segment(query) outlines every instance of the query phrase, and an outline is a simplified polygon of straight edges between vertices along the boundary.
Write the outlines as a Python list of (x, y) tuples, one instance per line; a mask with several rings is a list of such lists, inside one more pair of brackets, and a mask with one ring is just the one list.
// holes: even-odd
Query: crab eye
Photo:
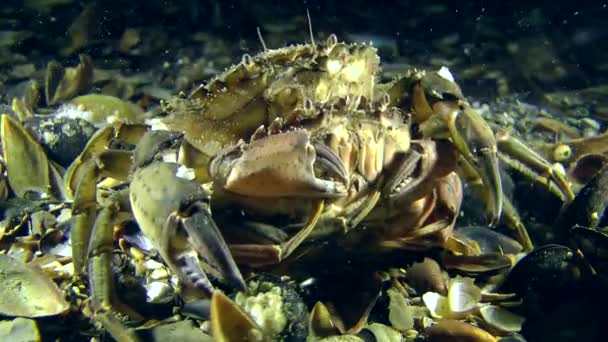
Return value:
[(245, 66), (247, 70), (251, 70), (253, 68), (254, 64), (253, 58), (248, 54), (244, 54), (242, 57), (242, 64)]

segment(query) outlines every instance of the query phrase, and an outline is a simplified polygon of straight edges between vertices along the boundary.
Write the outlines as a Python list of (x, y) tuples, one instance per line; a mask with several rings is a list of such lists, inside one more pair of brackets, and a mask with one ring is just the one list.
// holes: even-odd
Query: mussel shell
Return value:
[(48, 159), (43, 149), (27, 129), (19, 122), (7, 114), (2, 114), (2, 120), (0, 137), (2, 141), (3, 155), (8, 175), (8, 181), (11, 188), (18, 197), (22, 197), (26, 196), (32, 198), (45, 197), (50, 194), (51, 186), (49, 176), (49, 168)]
[(522, 335), (518, 334), (513, 334), (500, 338), (499, 342), (526, 342), (526, 340)]
[(92, 124), (84, 120), (79, 119), (47, 117), (41, 116), (33, 116), (26, 120), (24, 123), (33, 133), (37, 140), (47, 149), (49, 157), (66, 168), (82, 151), (87, 142), (96, 130)]
[(571, 238), (574, 244), (582, 253), (587, 260), (596, 271), (604, 275), (608, 275), (608, 235), (605, 233), (597, 230), (579, 226), (575, 226), (572, 230), (572, 236)]
[(493, 274), (503, 272), (511, 268), (513, 264), (511, 258), (507, 255), (496, 253), (477, 255), (470, 256), (464, 255), (455, 255), (448, 253), (444, 253), (442, 256), (442, 264), (447, 270), (454, 271), (463, 274), (473, 275), (484, 274)]
[(368, 342), (384, 341), (389, 342), (398, 342), (403, 341), (403, 337), (399, 331), (395, 329), (385, 325), (378, 323), (372, 323), (367, 327), (360, 332), (357, 336), (361, 338), (363, 341)]
[(577, 182), (581, 184), (586, 184), (591, 181), (596, 174), (608, 163), (608, 156), (601, 154), (597, 154), (592, 153), (583, 155), (573, 163), (570, 167), (570, 177)]
[(573, 201), (558, 219), (557, 224), (560, 233), (565, 235), (569, 234), (570, 229), (577, 225), (592, 228), (597, 227), (608, 205), (608, 201), (606, 195), (608, 191), (608, 165), (606, 165), (595, 175), (591, 181), (582, 188)]
[(530, 291), (547, 294), (573, 286), (576, 282), (580, 280), (581, 272), (581, 263), (575, 252), (566, 246), (558, 245), (547, 245), (536, 249), (520, 260), (513, 268), (499, 287), (497, 292), (508, 293), (515, 293), (522, 297)]
[(500, 306), (492, 305), (487, 305), (480, 308), (480, 314), (487, 324), (489, 324), (492, 328), (497, 329), (502, 332), (511, 333), (515, 333), (521, 331), (525, 318), (516, 314), (515, 314)]
[(455, 235), (470, 240), (475, 241), (479, 247), (482, 254), (498, 253), (511, 254), (515, 254), (523, 251), (523, 248), (519, 242), (507, 236), (489, 228), (481, 226), (468, 226), (459, 228), (455, 231)]

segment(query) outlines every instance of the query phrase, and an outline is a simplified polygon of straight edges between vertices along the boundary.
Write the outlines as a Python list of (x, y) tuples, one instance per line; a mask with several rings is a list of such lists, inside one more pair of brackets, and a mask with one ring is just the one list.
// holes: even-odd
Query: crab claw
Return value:
[(150, 165), (140, 168), (134, 172), (130, 188), (130, 202), (136, 221), (174, 273), (185, 283), (207, 295), (212, 295), (214, 289), (199, 261), (205, 262), (229, 283), (238, 289), (245, 289), (245, 284), (243, 278), (220, 231), (214, 222), (209, 209), (209, 195), (197, 182), (178, 176), (179, 164), (153, 161)]
[[(327, 198), (344, 196), (346, 192), (345, 180), (349, 178), (341, 159), (330, 148), (317, 148), (311, 143), (309, 135), (304, 131), (292, 131), (262, 138), (247, 144), (242, 142), (225, 150), (214, 157), (209, 165), (209, 173), (216, 183), (226, 190), (236, 194), (255, 197), (312, 197)], [(315, 169), (332, 178), (337, 180), (322, 179), (315, 176)]]
[[(237, 266), (219, 229), (212, 218), (208, 203), (208, 201), (201, 201), (197, 200), (193, 203), (183, 203), (187, 206), (183, 208), (186, 213), (187, 217), (180, 217), (181, 222), (195, 251), (213, 267), (215, 267), (220, 273), (235, 289), (242, 290), (246, 290), (246, 285), (238, 267)], [(190, 265), (186, 262), (184, 265), (184, 272), (196, 277), (191, 279), (194, 285), (202, 273), (198, 263), (194, 263)], [(170, 234), (175, 232), (170, 229), (164, 233)], [(167, 241), (172, 237), (166, 236)], [(197, 261), (192, 258), (187, 260)]]
[(481, 179), (486, 189), (486, 205), (491, 223), (493, 225), (498, 223), (502, 212), (503, 200), (503, 195), (501, 179), (498, 164), (498, 150), (496, 140), (493, 132), (487, 122), (483, 119), (479, 113), (471, 108), (465, 103), (461, 102), (456, 110), (453, 106), (444, 106), (440, 103), (436, 104), (434, 109), (444, 111), (443, 115), (446, 120), (449, 132), (455, 146), (466, 162), (471, 166)]

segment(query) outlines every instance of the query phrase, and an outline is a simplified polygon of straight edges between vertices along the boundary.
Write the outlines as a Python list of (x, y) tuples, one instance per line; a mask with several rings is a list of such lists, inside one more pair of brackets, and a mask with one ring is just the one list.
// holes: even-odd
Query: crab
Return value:
[[(241, 62), (186, 97), (181, 96), (163, 106), (169, 116), (162, 121), (170, 130), (153, 130), (141, 125), (108, 126), (98, 131), (66, 174), (66, 188), (74, 193), (72, 243), (75, 271), (82, 276), (88, 273), (96, 317), (117, 340), (138, 338), (133, 332), (118, 323), (117, 310), (133, 317), (138, 315), (118, 302), (112, 288), (110, 260), (114, 244), (112, 230), (122, 212), (130, 213), (172, 271), (179, 277), (189, 297), (209, 297), (216, 290), (206, 274), (211, 273), (241, 291), (246, 288), (239, 266), (269, 267), (306, 253), (315, 242), (336, 238), (346, 252), (380, 253), (395, 250), (440, 247), (455, 253), (475, 254), (475, 245), (457, 239), (451, 232), (458, 216), (462, 199), (461, 173), (483, 193), (490, 222), (498, 223), (504, 210), (507, 221), (512, 222), (522, 243), (530, 250), (532, 245), (507, 198), (503, 196), (499, 170), (499, 160), (551, 188), (567, 202), (573, 197), (567, 181), (546, 160), (507, 134), (496, 134), (464, 98), (460, 89), (445, 69), (435, 72), (412, 70), (393, 82), (378, 84), (379, 58), (371, 45), (340, 43), (333, 34), (326, 41), (266, 51), (254, 57), (245, 54)], [(99, 201), (98, 182), (110, 178), (123, 186)], [(135, 143), (135, 151), (107, 148), (118, 146)], [(257, 223), (288, 222), (283, 227)]]

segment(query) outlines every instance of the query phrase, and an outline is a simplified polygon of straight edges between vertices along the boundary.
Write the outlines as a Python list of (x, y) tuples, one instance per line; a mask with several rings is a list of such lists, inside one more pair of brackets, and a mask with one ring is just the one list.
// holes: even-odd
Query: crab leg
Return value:
[(324, 208), (324, 201), (320, 199), (317, 203), (312, 214), (299, 232), (287, 241), (280, 245), (246, 244), (230, 244), (230, 250), (236, 259), (245, 264), (252, 266), (261, 266), (277, 264), (293, 253), (301, 244), (304, 241), (308, 238), (314, 229), (320, 218)]
[[(517, 235), (518, 242), (520, 242), (526, 251), (531, 251), (534, 247), (527, 231), (516, 209), (510, 199), (503, 194), (503, 213), (500, 219), (500, 222), (515, 231)], [(468, 181), (469, 186), (475, 191), (479, 193), (483, 193), (483, 185), (480, 181), (476, 173), (472, 170), (472, 166), (465, 162), (460, 164), (460, 171)]]
[(126, 327), (116, 318), (114, 313), (115, 309), (137, 320), (144, 320), (141, 315), (117, 299), (111, 266), (112, 253), (114, 248), (113, 227), (117, 214), (123, 209), (129, 207), (127, 191), (122, 191), (114, 194), (108, 199), (108, 204), (104, 206), (94, 224), (89, 246), (88, 265), (88, 271), (90, 278), (91, 302), (94, 310), (95, 318), (101, 322), (114, 338), (120, 341), (139, 341), (135, 333)]
[(323, 211), (324, 205), (324, 200), (318, 201), (313, 213), (306, 224), (302, 230), (301, 230), (295, 235), (281, 246), (281, 250), (282, 252), (280, 256), (282, 260), (283, 259), (290, 255), (311, 233), (316, 225)]
[(126, 151), (108, 150), (93, 159), (88, 160), (82, 167), (80, 171), (80, 179), (75, 194), (72, 210), (73, 220), (71, 236), (72, 254), (76, 276), (80, 276), (84, 273), (84, 268), (87, 262), (87, 245), (89, 242), (97, 208), (96, 193), (97, 195), (97, 183), (101, 177), (113, 177), (119, 179), (126, 179), (131, 163), (131, 153)]
[(488, 124), (477, 111), (473, 110), (466, 102), (458, 101), (457, 103), (447, 102), (438, 102), (433, 105), (434, 115), (420, 125), (420, 129), (425, 137), (444, 138), (450, 138), (461, 156), (472, 168), (482, 181), (485, 189), (485, 203), (492, 226), (497, 223), (502, 212), (503, 198), (502, 185), (498, 165), (498, 150), (497, 143), (492, 130)]
[(64, 178), (65, 187), (69, 195), (75, 195), (78, 187), (78, 183), (83, 179), (82, 175), (86, 170), (86, 164), (93, 159), (97, 155), (105, 150), (115, 135), (115, 129), (111, 126), (106, 126), (95, 132), (95, 133), (89, 140), (83, 151), (70, 166), (66, 171)]
[(503, 221), (505, 221), (506, 225), (513, 228), (517, 232), (518, 240), (523, 246), (525, 251), (528, 252), (532, 251), (534, 248), (532, 241), (517, 211), (510, 200), (505, 197), (504, 200), (504, 212)]
[(106, 312), (96, 314), (96, 318), (101, 322), (104, 327), (116, 341), (121, 342), (137, 342), (141, 341), (137, 335), (133, 330), (126, 327), (116, 318), (114, 314)]
[(571, 188), (566, 179), (561, 173), (555, 171), (551, 164), (533, 150), (504, 130), (499, 130), (496, 135), (496, 138), (501, 151), (507, 155), (501, 154), (501, 160), (511, 167), (534, 181), (542, 181), (547, 186), (548, 190), (565, 200), (566, 204), (570, 202), (575, 198)]
[(377, 190), (374, 190), (364, 198), (364, 200), (356, 203), (346, 210), (346, 230), (347, 232), (351, 229), (356, 227), (361, 221), (363, 221), (374, 208), (379, 201), (381, 197), (381, 192)]

